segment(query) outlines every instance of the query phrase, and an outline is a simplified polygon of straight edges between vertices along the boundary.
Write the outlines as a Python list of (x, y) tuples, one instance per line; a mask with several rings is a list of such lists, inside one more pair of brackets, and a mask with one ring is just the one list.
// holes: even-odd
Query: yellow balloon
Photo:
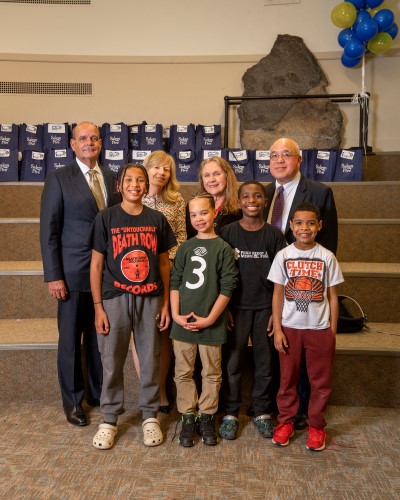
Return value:
[(383, 9), (390, 9), (390, 7), (385, 3), (383, 3), (378, 6), (372, 9), (369, 9), (369, 11), (371, 18), (373, 18), (375, 14), (379, 11)]
[(384, 32), (380, 32), (367, 43), (367, 47), (369, 51), (375, 54), (380, 54), (385, 52), (391, 47), (393, 40), (389, 34)]
[(354, 23), (356, 19), (357, 15), (357, 10), (353, 4), (348, 2), (343, 2), (332, 9), (331, 15), (331, 19), (334, 25), (341, 28), (347, 28), (351, 27)]

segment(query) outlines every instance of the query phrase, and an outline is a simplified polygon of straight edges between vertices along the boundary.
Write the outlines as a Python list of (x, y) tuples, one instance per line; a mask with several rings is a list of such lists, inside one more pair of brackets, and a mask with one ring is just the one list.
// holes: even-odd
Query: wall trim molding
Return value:
[[(69, 55), (47, 54), (0, 53), (0, 61), (5, 62), (26, 62), (49, 63), (94, 64), (190, 64), (215, 64), (256, 63), (268, 54), (230, 55), (212, 55), (170, 56), (122, 56), (90, 55)], [(316, 52), (314, 55), (317, 60), (339, 60), (343, 51), (333, 51), (331, 52)], [(383, 57), (400, 57), (400, 47), (391, 49)], [(371, 55), (367, 55), (366, 58), (375, 58), (382, 56)]]

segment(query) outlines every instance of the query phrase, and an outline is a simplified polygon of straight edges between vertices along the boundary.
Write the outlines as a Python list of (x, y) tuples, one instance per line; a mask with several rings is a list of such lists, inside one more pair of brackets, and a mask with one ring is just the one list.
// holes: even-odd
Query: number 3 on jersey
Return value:
[(185, 286), (190, 289), (195, 289), (199, 288), (203, 285), (205, 280), (203, 272), (206, 268), (206, 262), (204, 258), (197, 256), (191, 256), (191, 261), (200, 263), (200, 267), (194, 268), (193, 269), (193, 274), (197, 275), (198, 276), (198, 280), (194, 283), (190, 283), (189, 281), (186, 281)]

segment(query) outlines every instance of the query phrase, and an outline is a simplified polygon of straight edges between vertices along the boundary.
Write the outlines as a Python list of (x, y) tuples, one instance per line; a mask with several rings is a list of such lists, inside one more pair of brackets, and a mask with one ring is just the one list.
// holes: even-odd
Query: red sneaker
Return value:
[(286, 446), (289, 444), (289, 440), (294, 434), (294, 423), (288, 423), (286, 424), (280, 424), (274, 428), (274, 432), (272, 440), (272, 443), (278, 446)]
[(308, 436), (306, 446), (307, 449), (311, 451), (322, 451), (325, 447), (325, 441), (327, 434), (323, 429), (317, 429), (309, 426), (308, 431)]

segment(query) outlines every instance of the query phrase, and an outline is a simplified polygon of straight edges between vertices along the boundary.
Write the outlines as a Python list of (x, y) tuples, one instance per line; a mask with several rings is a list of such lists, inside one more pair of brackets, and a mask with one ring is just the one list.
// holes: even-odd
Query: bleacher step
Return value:
[[(370, 322), (389, 322), (400, 323), (400, 308), (396, 306), (400, 301), (400, 263), (376, 263), (342, 262), (341, 267), (346, 281), (338, 287), (338, 292), (355, 298), (362, 306)], [(6, 319), (21, 318), (41, 318), (56, 317), (57, 302), (48, 294), (47, 287), (43, 281), (43, 270), (41, 261), (2, 261), (0, 265), (0, 317)]]
[[(28, 319), (4, 319), (0, 320), (0, 350), (37, 349), (53, 349), (57, 347), (58, 337), (57, 322), (56, 318), (32, 318)], [(336, 350), (338, 354), (364, 355), (377, 355), (400, 356), (400, 323), (368, 323), (366, 328), (362, 332), (358, 332), (353, 334), (338, 334), (336, 338)]]
[[(338, 259), (347, 262), (357, 261), (364, 262), (400, 262), (400, 254), (398, 242), (400, 241), (400, 219), (356, 219), (339, 219), (339, 236)], [(0, 247), (0, 260), (7, 261), (41, 260), (41, 254), (39, 240), (39, 218), (0, 218), (0, 239), (3, 243)], [(379, 234), (378, 241), (375, 235)]]
[[(400, 407), (400, 386), (393, 383), (393, 374), (400, 370), (400, 324), (378, 323), (370, 323), (366, 330), (353, 334), (338, 334), (336, 338), (337, 343), (333, 379), (333, 390), (329, 404), (342, 405), (382, 407)], [(0, 402), (59, 401), (61, 406), (56, 367), (57, 347), (57, 324), (54, 318), (41, 319), (35, 318), (23, 320), (0, 320), (0, 374), (3, 389), (0, 396)], [(132, 356), (128, 353), (124, 371), (125, 375), (125, 403), (137, 403), (139, 385), (133, 366)], [(251, 404), (250, 388), (252, 376), (250, 369), (246, 368), (244, 376), (243, 393), (243, 405)], [(247, 367), (251, 366), (252, 353), (249, 349)]]

